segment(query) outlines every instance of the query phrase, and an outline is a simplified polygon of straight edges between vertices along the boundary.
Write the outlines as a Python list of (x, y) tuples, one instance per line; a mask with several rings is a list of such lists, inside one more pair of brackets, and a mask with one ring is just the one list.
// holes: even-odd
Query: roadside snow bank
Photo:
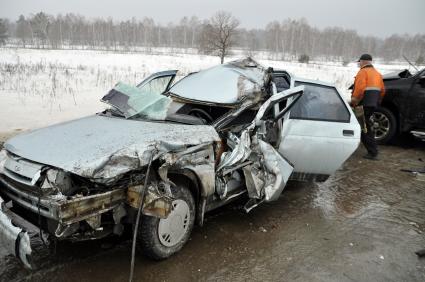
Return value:
[[(164, 70), (179, 69), (183, 75), (216, 65), (219, 61), (217, 57), (188, 54), (155, 55), (132, 53), (116, 53), (100, 51), (76, 50), (43, 50), (21, 49), (0, 49), (0, 132), (6, 132), (33, 129), (95, 113), (100, 111), (104, 108), (104, 104), (100, 102), (100, 98), (119, 81), (131, 84), (136, 84), (151, 73)], [(357, 67), (353, 64), (346, 67), (333, 63), (317, 63), (303, 64), (292, 62), (265, 60), (259, 60), (263, 65), (286, 70), (297, 76), (326, 81), (334, 83), (349, 98), (349, 93), (345, 90), (352, 82), (353, 78), (357, 71)], [(377, 65), (378, 69), (385, 73), (399, 68), (396, 66)], [(232, 60), (238, 57), (233, 57), (226, 60)]]

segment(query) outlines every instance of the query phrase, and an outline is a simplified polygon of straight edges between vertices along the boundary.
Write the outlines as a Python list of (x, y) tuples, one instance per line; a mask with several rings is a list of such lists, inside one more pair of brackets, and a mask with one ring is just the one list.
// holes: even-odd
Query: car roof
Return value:
[(197, 72), (187, 76), (176, 83), (169, 89), (169, 93), (173, 96), (194, 101), (229, 105), (239, 103), (243, 97), (249, 96), (252, 97), (259, 95), (263, 95), (264, 79), (267, 73), (266, 69), (250, 58), (234, 61)]
[(307, 83), (322, 85), (323, 86), (332, 87), (336, 88), (335, 84), (328, 82), (317, 80), (308, 79), (299, 77), (292, 77), (293, 81), (295, 81)]
[(286, 70), (282, 69), (274, 69), (273, 73), (276, 74), (284, 73), (290, 76), (291, 80), (291, 85), (293, 88), (293, 82), (295, 81), (309, 83), (321, 85), (331, 87), (336, 87), (335, 84), (329, 82), (318, 80), (314, 80), (296, 76), (294, 75), (290, 72)]

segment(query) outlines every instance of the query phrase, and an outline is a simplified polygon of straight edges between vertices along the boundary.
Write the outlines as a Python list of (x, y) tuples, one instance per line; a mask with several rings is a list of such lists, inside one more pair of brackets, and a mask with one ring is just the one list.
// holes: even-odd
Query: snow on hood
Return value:
[(106, 183), (127, 172), (147, 165), (152, 150), (161, 153), (181, 149), (189, 146), (218, 141), (219, 137), (213, 127), (205, 125), (186, 125), (160, 122), (133, 120), (129, 120), (98, 115), (94, 115), (21, 134), (7, 141), (4, 146), (7, 151), (29, 160), (39, 163), (53, 166), (102, 183)]

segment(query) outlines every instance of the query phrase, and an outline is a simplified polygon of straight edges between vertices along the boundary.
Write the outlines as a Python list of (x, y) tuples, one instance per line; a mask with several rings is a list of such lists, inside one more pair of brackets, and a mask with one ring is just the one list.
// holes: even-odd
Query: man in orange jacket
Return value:
[(355, 107), (359, 105), (363, 106), (366, 123), (367, 132), (365, 134), (362, 130), (361, 136), (361, 140), (368, 152), (363, 158), (376, 160), (378, 155), (378, 150), (374, 134), (373, 125), (371, 118), (376, 108), (380, 103), (385, 94), (385, 90), (382, 75), (373, 67), (371, 54), (363, 54), (358, 61), (360, 69), (355, 78), (354, 86), (351, 98), (351, 105)]

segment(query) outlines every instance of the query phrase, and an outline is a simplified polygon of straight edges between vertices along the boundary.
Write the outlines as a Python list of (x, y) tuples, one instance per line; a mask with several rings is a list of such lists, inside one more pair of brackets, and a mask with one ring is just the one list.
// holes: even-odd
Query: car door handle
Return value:
[(354, 136), (354, 131), (352, 130), (343, 130), (343, 135), (346, 136)]

